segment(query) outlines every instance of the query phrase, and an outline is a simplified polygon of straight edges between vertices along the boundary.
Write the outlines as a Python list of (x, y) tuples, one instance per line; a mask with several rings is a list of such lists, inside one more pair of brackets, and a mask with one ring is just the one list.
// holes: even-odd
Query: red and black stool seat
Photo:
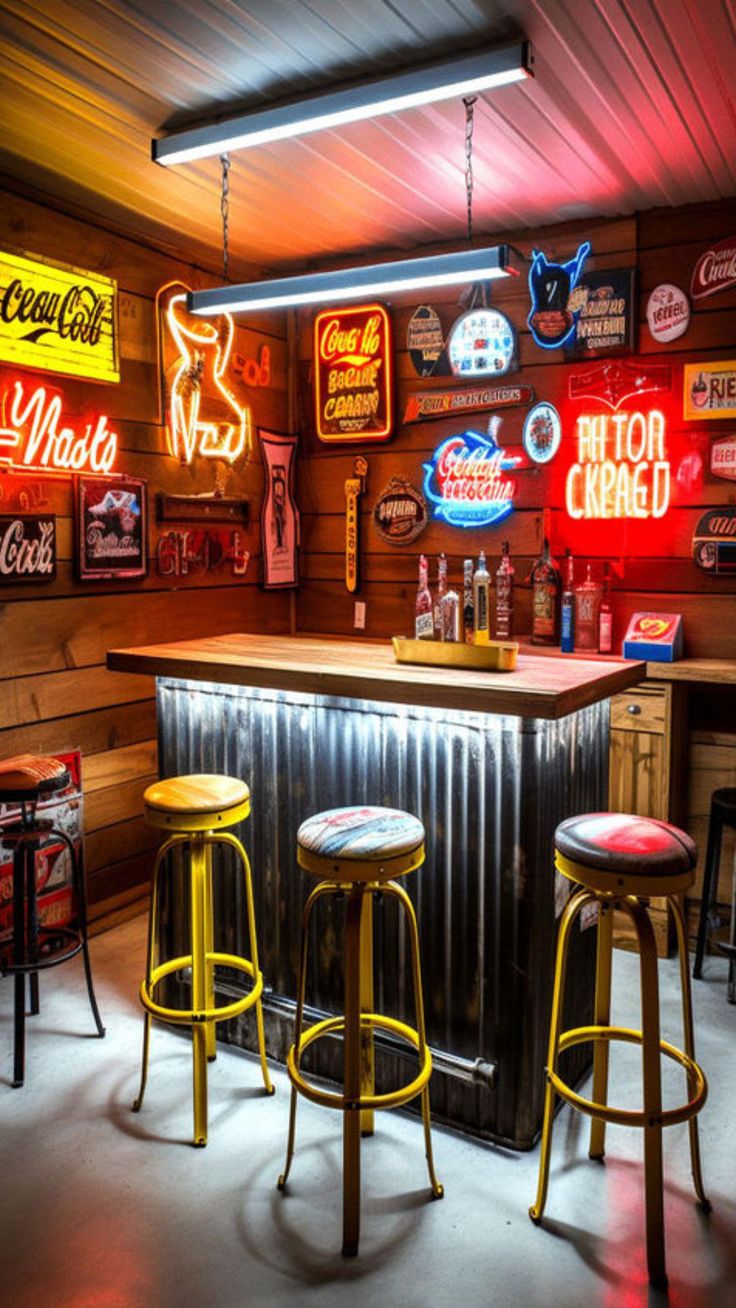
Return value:
[(556, 829), (555, 843), (558, 850), (567, 860), (585, 865), (587, 869), (608, 872), (623, 872), (627, 875), (668, 876), (686, 873), (694, 869), (697, 862), (697, 850), (694, 842), (688, 834), (675, 826), (656, 819), (626, 814), (602, 812), (576, 816), (563, 821)]

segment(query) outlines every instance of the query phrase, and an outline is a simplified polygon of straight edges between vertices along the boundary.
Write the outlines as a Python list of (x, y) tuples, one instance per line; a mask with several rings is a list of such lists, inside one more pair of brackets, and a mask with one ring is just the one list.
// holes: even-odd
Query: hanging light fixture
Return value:
[(358, 82), (338, 90), (330, 91), (292, 102), (255, 110), (233, 118), (196, 128), (174, 132), (151, 143), (153, 161), (168, 166), (188, 162), (334, 127), (417, 106), (500, 87), (532, 76), (530, 47), (526, 40), (503, 46), (488, 47), (416, 66), (405, 71)]

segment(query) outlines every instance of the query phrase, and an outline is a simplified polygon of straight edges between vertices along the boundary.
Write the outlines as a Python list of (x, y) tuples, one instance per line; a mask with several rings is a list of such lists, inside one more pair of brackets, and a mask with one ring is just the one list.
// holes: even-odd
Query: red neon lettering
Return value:
[[(28, 399), (24, 397), (23, 382), (15, 381), (11, 392), (4, 393), (2, 403), (2, 424), (0, 428), (0, 462), (6, 462), (13, 466), (70, 472), (86, 471), (107, 474), (111, 471), (117, 452), (118, 435), (107, 427), (107, 417), (99, 416), (94, 423), (88, 422), (82, 432), (62, 423), (62, 401), (59, 393), (48, 397), (44, 386), (38, 386)], [(11, 452), (4, 455), (3, 448)]]
[(639, 411), (579, 416), (577, 422), (578, 458), (568, 471), (566, 486), (566, 504), (568, 515), (575, 519), (661, 518), (669, 507), (671, 483), (670, 465), (665, 452), (665, 420), (661, 411), (653, 410), (646, 414)]

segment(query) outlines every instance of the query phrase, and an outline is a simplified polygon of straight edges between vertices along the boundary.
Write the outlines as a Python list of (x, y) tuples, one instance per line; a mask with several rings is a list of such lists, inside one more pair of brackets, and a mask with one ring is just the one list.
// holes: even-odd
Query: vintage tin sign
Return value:
[(513, 369), (516, 358), (516, 332), (508, 318), (497, 310), (483, 307), (478, 307), (467, 312), (457, 319), (452, 328), (448, 339), (447, 352), (453, 374), (462, 377), (503, 375)]
[(736, 434), (714, 441), (711, 450), (710, 472), (717, 476), (729, 480), (736, 480)]
[(444, 341), (442, 327), (438, 314), (431, 306), (421, 305), (414, 312), (407, 329), (407, 347), (413, 367), (420, 377), (428, 377), (434, 372), (443, 350)]
[(688, 298), (681, 289), (671, 283), (662, 283), (651, 292), (647, 302), (646, 312), (648, 328), (653, 338), (661, 343), (667, 343), (679, 338), (687, 331), (690, 321), (690, 306)]
[(170, 530), (160, 536), (156, 548), (156, 571), (163, 578), (179, 578), (213, 572), (222, 565), (228, 564), (233, 577), (242, 579), (246, 577), (250, 554), (244, 547), (244, 537), (242, 531), (217, 528), (199, 528), (191, 527)]
[(704, 570), (716, 575), (732, 574), (736, 573), (736, 506), (718, 506), (707, 510), (698, 521), (692, 542), (693, 556), (695, 563)]
[(76, 512), (78, 573), (81, 580), (144, 578), (147, 569), (146, 482), (141, 479), (121, 476), (113, 479), (79, 477), (77, 481)]
[(560, 417), (556, 407), (547, 402), (540, 402), (533, 407), (527, 415), (524, 423), (522, 441), (528, 455), (536, 464), (544, 464), (551, 461), (559, 449), (562, 434)]
[(565, 346), (566, 356), (572, 358), (630, 353), (635, 349), (636, 311), (633, 269), (619, 269), (587, 273), (580, 278), (575, 293), (575, 329)]
[(685, 364), (684, 369), (684, 394), (683, 415), (686, 420), (730, 418), (736, 416), (736, 360), (691, 364)]
[(261, 508), (261, 535), (263, 566), (263, 584), (266, 589), (298, 586), (299, 515), (294, 496), (294, 465), (298, 437), (259, 429), (261, 452), (264, 469), (264, 493)]
[(428, 516), (426, 501), (420, 491), (403, 478), (393, 476), (378, 498), (373, 509), (373, 523), (378, 536), (387, 543), (393, 545), (404, 545), (416, 539), (427, 526)]
[(0, 585), (15, 582), (45, 582), (53, 579), (56, 571), (56, 521), (54, 515), (0, 515)]
[(393, 429), (393, 360), (391, 320), (386, 309), (377, 303), (322, 311), (316, 315), (314, 326), (315, 393), (316, 430), (320, 439), (326, 442), (384, 441), (391, 436)]
[(404, 411), (404, 424), (441, 418), (471, 412), (530, 404), (534, 398), (534, 388), (528, 385), (483, 385), (454, 390), (435, 390), (409, 394)]
[(720, 291), (728, 289), (736, 285), (736, 236), (723, 240), (709, 249), (698, 259), (693, 270), (690, 291), (691, 297), (695, 300), (707, 298)]
[(117, 284), (113, 278), (42, 258), (0, 251), (0, 359), (20, 367), (44, 370), (102, 382), (119, 382)]

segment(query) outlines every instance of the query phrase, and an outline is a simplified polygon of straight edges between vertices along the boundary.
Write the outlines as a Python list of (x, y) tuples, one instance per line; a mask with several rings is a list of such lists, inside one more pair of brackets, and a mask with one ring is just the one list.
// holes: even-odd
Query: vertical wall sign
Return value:
[(443, 350), (444, 341), (442, 327), (438, 314), (431, 306), (421, 305), (415, 311), (408, 325), (407, 332), (407, 349), (414, 369), (420, 377), (428, 377), (435, 371)]
[(584, 264), (591, 252), (590, 242), (584, 242), (579, 247), (574, 257), (563, 264), (550, 262), (542, 251), (533, 251), (529, 279), (531, 307), (527, 321), (536, 344), (544, 348), (556, 348), (564, 345), (573, 338), (577, 318), (584, 300), (575, 294)]
[(451, 525), (467, 528), (496, 524), (512, 512), (515, 482), (507, 473), (519, 465), (522, 456), (508, 456), (498, 443), (497, 436), (502, 420), (498, 417), (492, 417), (486, 437), (472, 430), (448, 438), (436, 449), (431, 462), (422, 465), (425, 473), (424, 492), (432, 507), (433, 515)]
[(105, 415), (71, 422), (63, 414), (63, 398), (61, 392), (32, 381), (0, 377), (0, 469), (5, 466), (19, 469), (68, 474), (81, 471), (109, 474), (113, 467), (117, 452), (118, 435), (108, 428)]
[(574, 303), (579, 304), (574, 331), (565, 347), (566, 355), (571, 358), (630, 353), (635, 349), (636, 325), (635, 277), (633, 268), (585, 273), (579, 278)]
[(146, 484), (144, 480), (120, 476), (110, 480), (79, 477), (77, 481), (76, 508), (76, 523), (79, 578), (83, 580), (143, 578), (146, 574), (147, 566), (146, 542)]
[(229, 381), (228, 371), (235, 329), (234, 320), (228, 312), (209, 320), (188, 313), (186, 299), (190, 288), (177, 281), (161, 288), (157, 295), (157, 315), (160, 371), (163, 393), (163, 404), (170, 454), (184, 463), (190, 463), (197, 457), (222, 460), (232, 463), (249, 452), (251, 447), (251, 423), (249, 409), (240, 402)]
[(314, 325), (314, 359), (316, 428), (319, 438), (325, 442), (370, 441), (388, 440), (393, 430), (394, 378), (391, 322), (387, 310), (379, 303), (323, 311), (317, 314)]
[(457, 319), (452, 328), (448, 339), (447, 352), (453, 375), (464, 377), (504, 375), (516, 365), (516, 332), (508, 318), (497, 310), (484, 307), (478, 307), (467, 312)]
[(345, 480), (346, 510), (346, 535), (345, 584), (349, 593), (355, 593), (359, 588), (359, 542), (360, 533), (359, 500), (365, 489), (368, 465), (365, 457), (359, 456), (354, 461), (353, 476)]
[(736, 417), (736, 360), (684, 365), (684, 416), (686, 420), (730, 418)]
[(692, 273), (690, 293), (693, 300), (700, 300), (736, 285), (736, 236), (723, 240), (709, 249), (698, 259)]
[(56, 569), (56, 525), (54, 515), (0, 515), (0, 585), (12, 582), (43, 582), (53, 580)]
[(0, 252), (0, 359), (15, 365), (66, 374), (99, 382), (119, 382), (117, 282), (112, 278), (35, 256)]
[(260, 442), (265, 471), (265, 485), (261, 516), (261, 526), (263, 561), (263, 584), (267, 589), (298, 586), (297, 549), (299, 534), (299, 519), (293, 493), (294, 467), (297, 440), (296, 436), (285, 436), (259, 429)]

